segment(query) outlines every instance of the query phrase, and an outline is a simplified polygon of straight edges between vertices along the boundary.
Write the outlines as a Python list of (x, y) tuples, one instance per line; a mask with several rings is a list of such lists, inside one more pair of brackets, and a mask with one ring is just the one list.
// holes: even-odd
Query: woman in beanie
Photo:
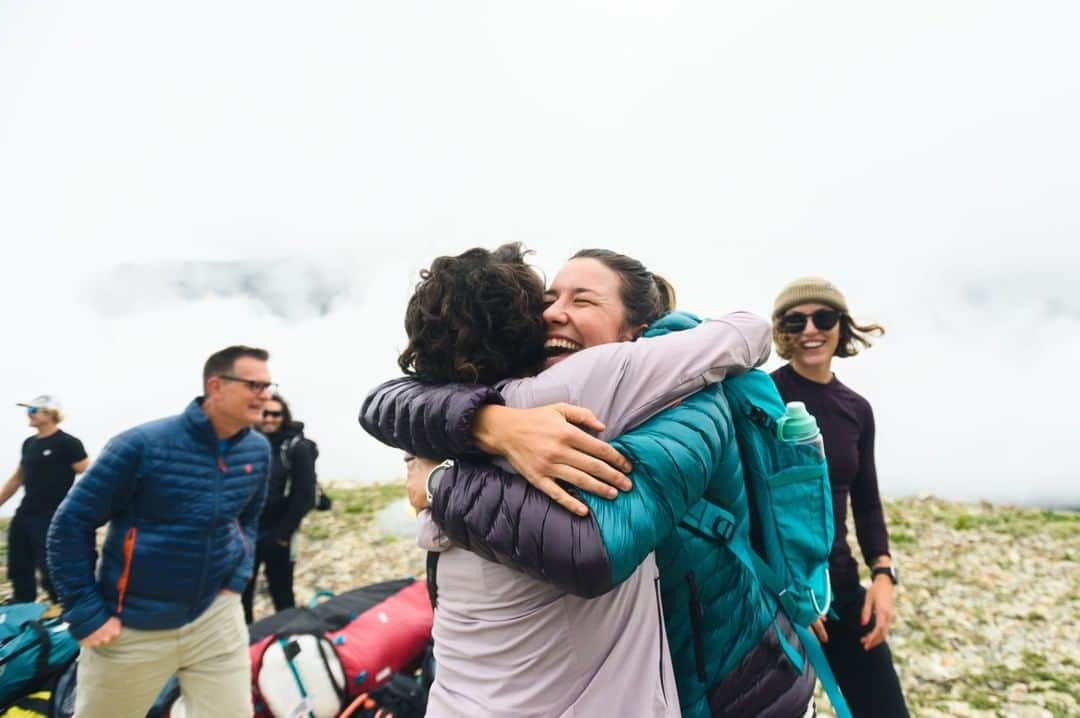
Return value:
[[(845, 298), (835, 285), (822, 278), (806, 277), (791, 282), (778, 294), (773, 311), (773, 337), (779, 356), (790, 361), (771, 375), (785, 401), (802, 401), (817, 420), (822, 432), (832, 487), (835, 537), (830, 557), (830, 573), (835, 596), (834, 607), (839, 617), (820, 620), (813, 626), (840, 687), (854, 716), (909, 716), (886, 639), (893, 616), (893, 594), (897, 579), (889, 551), (888, 536), (877, 481), (874, 454), (875, 425), (870, 402), (838, 380), (832, 370), (833, 357), (849, 357), (870, 346), (870, 336), (881, 336), (885, 330), (878, 324), (857, 324), (851, 317)], [(846, 519), (849, 495), (858, 543), (872, 575), (869, 590), (860, 585), (859, 569), (847, 541)]]

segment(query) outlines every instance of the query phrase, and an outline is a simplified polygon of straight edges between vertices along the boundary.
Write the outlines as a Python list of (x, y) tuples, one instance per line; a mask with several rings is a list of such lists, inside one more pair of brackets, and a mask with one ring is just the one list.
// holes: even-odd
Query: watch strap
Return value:
[(455, 462), (451, 459), (447, 459), (434, 467), (429, 473), (425, 483), (426, 497), (429, 504), (432, 502), (434, 493), (445, 471), (455, 466)]
[(892, 566), (880, 566), (872, 569), (871, 574), (872, 580), (879, 575), (887, 575), (894, 586), (898, 584), (898, 577), (894, 567)]

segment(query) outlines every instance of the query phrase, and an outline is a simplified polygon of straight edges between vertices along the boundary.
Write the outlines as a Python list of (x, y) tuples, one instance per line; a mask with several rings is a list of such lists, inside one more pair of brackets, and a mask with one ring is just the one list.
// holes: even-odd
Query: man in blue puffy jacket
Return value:
[[(177, 674), (188, 716), (240, 717), (252, 715), (247, 630), (239, 597), (251, 577), (256, 524), (265, 496), (270, 457), (267, 439), (250, 428), (261, 420), (263, 406), (274, 390), (267, 365), (268, 351), (235, 345), (211, 355), (203, 369), (204, 395), (193, 400), (182, 414), (142, 424), (114, 437), (82, 480), (76, 483), (55, 514), (48, 534), (48, 566), (72, 632), (82, 645), (77, 680), (76, 714), (83, 718), (145, 716), (168, 677)], [(108, 529), (95, 579), (95, 530), (108, 522)]]

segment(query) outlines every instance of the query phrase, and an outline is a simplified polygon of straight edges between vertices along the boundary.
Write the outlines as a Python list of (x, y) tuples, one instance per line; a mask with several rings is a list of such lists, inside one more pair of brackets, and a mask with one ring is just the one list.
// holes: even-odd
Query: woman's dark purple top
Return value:
[(828, 384), (822, 384), (802, 377), (788, 364), (770, 373), (784, 401), (802, 401), (817, 421), (823, 437), (831, 484), (835, 526), (835, 537), (830, 559), (830, 572), (834, 590), (838, 593), (852, 593), (859, 584), (858, 567), (848, 544), (846, 521), (848, 498), (850, 494), (857, 539), (867, 564), (882, 555), (889, 554), (888, 537), (878, 486), (874, 455), (875, 424), (872, 409), (868, 401), (834, 377)]

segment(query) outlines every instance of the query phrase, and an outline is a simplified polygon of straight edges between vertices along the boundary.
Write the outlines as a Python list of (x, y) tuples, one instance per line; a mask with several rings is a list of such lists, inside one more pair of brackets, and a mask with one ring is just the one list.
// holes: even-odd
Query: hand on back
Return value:
[(490, 405), (478, 410), (473, 426), (473, 434), (479, 448), (487, 453), (505, 457), (520, 475), (562, 507), (578, 515), (587, 515), (588, 508), (556, 482), (562, 480), (584, 491), (609, 499), (617, 495), (616, 488), (627, 492), (632, 485), (626, 475), (632, 468), (629, 462), (607, 443), (587, 433), (603, 431), (604, 425), (587, 409), (563, 403), (528, 409), (515, 409), (503, 406)]

